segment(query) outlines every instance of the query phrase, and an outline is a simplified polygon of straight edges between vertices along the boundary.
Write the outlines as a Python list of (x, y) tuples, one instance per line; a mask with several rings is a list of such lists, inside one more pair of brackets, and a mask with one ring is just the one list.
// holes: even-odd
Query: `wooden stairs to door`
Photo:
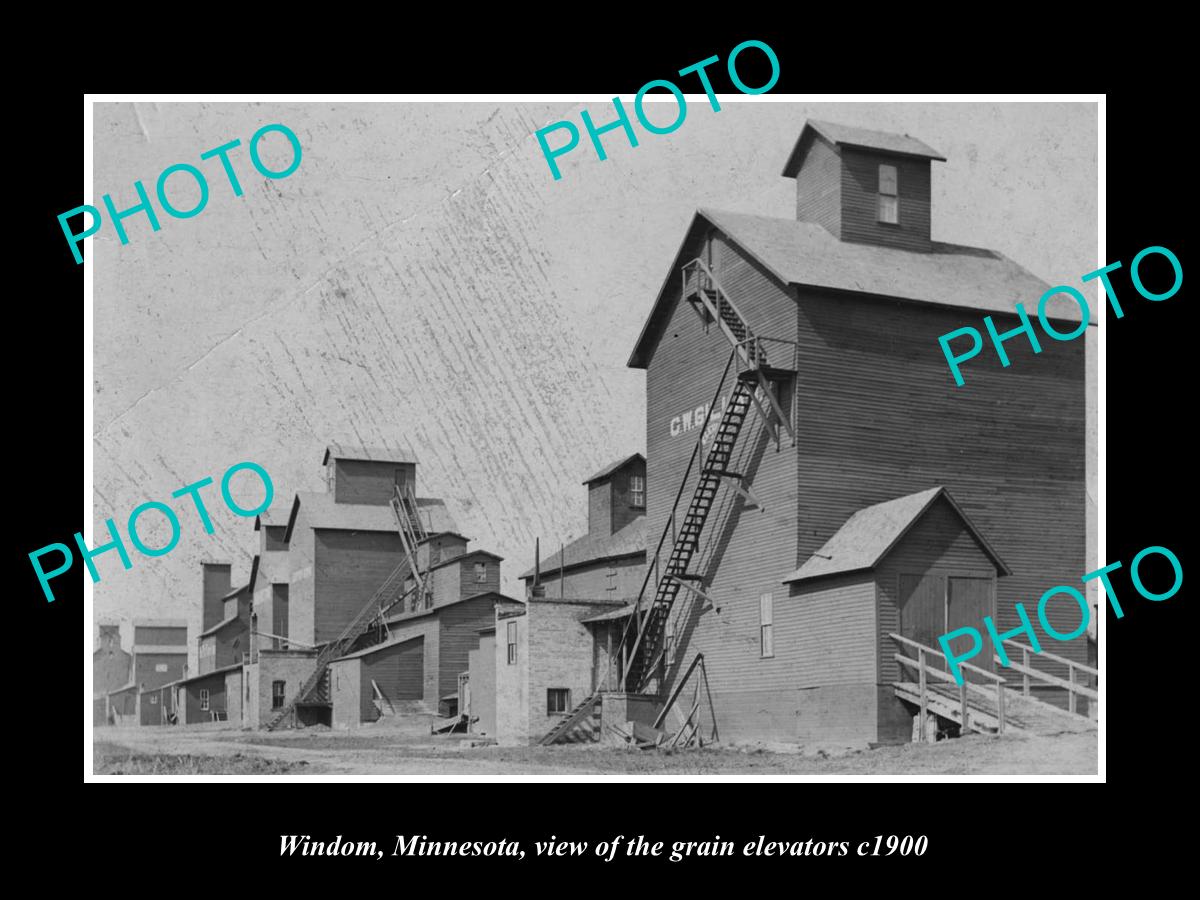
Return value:
[(599, 739), (602, 708), (601, 694), (594, 693), (575, 707), (560, 723), (539, 741), (539, 745), (551, 745), (557, 743), (578, 743), (593, 742)]
[[(969, 680), (959, 686), (948, 673), (930, 664), (930, 660), (945, 660), (944, 655), (937, 650), (896, 634), (888, 636), (915, 656), (898, 653), (894, 657), (903, 668), (916, 672), (917, 680), (894, 682), (893, 687), (897, 697), (917, 708), (918, 714), (930, 713), (959, 725), (963, 730), (981, 733), (1051, 734), (1095, 730), (1097, 722), (1074, 712), (1076, 704), (1073, 698), (1068, 711), (1030, 696), (1028, 675), (1022, 691), (1008, 684), (1003, 677), (965, 663), (959, 666), (964, 672), (988, 682), (987, 686)], [(1022, 670), (1055, 686), (1067, 687), (1067, 682), (1026, 666), (1020, 666)], [(1069, 690), (1093, 700), (1098, 695), (1088, 687), (1074, 683), (1073, 673)], [(1092, 674), (1099, 674), (1094, 670), (1075, 662), (1052, 656), (1053, 661), (1061, 661)], [(920, 725), (923, 740), (924, 718), (922, 714)]]

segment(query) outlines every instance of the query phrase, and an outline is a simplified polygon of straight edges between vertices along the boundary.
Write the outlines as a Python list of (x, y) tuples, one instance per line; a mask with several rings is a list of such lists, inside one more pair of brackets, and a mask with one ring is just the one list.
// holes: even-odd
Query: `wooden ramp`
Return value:
[[(1051, 734), (1095, 730), (1098, 722), (1076, 713), (1076, 695), (1096, 700), (1097, 692), (1076, 681), (1075, 669), (1085, 674), (1098, 675), (1097, 671), (1074, 661), (1044, 653), (1045, 658), (1071, 666), (1068, 681), (1038, 671), (1029, 665), (1028, 648), (1011, 641), (1005, 641), (1026, 653), (1023, 664), (1010, 662), (1009, 666), (1022, 674), (1024, 681), (1022, 691), (1009, 685), (1003, 677), (965, 663), (959, 669), (982, 679), (983, 683), (967, 681), (960, 685), (933, 660), (946, 660), (939, 651), (897, 634), (890, 634), (891, 638), (907, 652), (894, 654), (896, 661), (915, 675), (917, 680), (892, 683), (896, 696), (917, 709), (919, 716), (920, 740), (924, 740), (925, 712), (957, 724), (964, 731), (983, 733)], [(1067, 690), (1072, 694), (1069, 709), (1065, 710), (1029, 696), (1030, 677)], [(1004, 663), (997, 655), (996, 662)]]

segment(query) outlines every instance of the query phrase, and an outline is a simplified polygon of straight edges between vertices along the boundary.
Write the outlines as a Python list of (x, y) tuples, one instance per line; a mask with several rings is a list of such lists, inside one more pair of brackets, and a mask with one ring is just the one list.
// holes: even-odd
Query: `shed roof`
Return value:
[(906, 134), (899, 134), (843, 125), (809, 118), (806, 122), (788, 159), (782, 174), (794, 178), (800, 167), (801, 146), (810, 132), (816, 132), (831, 143), (841, 146), (853, 146), (902, 155), (945, 161), (945, 157), (921, 141)]
[(380, 447), (367, 447), (336, 443), (331, 442), (326, 449), (322, 461), (322, 465), (327, 465), (330, 458), (408, 464), (415, 464), (419, 461), (411, 451)]
[(944, 487), (939, 486), (861, 509), (851, 516), (832, 537), (799, 568), (783, 579), (783, 583), (796, 582), (818, 577), (874, 568), (938, 499), (944, 497), (1002, 575), (1011, 574), (1009, 569)]
[(608, 465), (582, 482), (586, 485), (609, 477), (631, 462), (638, 459), (646, 461), (641, 453), (635, 453), (617, 460)]
[(200, 634), (199, 637), (202, 638), (213, 635), (231, 624), (240, 620), (243, 621), (238, 613), (223, 620)]
[(204, 673), (185, 677), (148, 690), (159, 690), (163, 688), (185, 684), (210, 678), (217, 675), (222, 675), (231, 671), (242, 669), (241, 663), (235, 663), (227, 666), (205, 672)]
[(423, 635), (406, 637), (402, 639), (391, 639), (380, 644), (368, 647), (361, 650), (338, 657), (330, 661), (331, 663), (364, 657), (402, 644), (409, 643), (414, 641), (423, 640)]
[[(398, 526), (390, 506), (384, 505), (336, 503), (332, 494), (325, 492), (296, 492), (284, 539), (290, 542), (299, 510), (303, 505), (309, 525), (314, 528), (359, 531), (397, 532)], [(418, 515), (427, 532), (456, 531), (456, 526), (443, 501), (435, 498), (417, 498)]]
[[(580, 623), (593, 623), (605, 621), (617, 620), (627, 618), (633, 614), (637, 604), (630, 603), (617, 608), (594, 614), (588, 616), (580, 619)], [(643, 612), (649, 607), (643, 607)]]
[(461, 598), (437, 605), (431, 608), (422, 609), (415, 611), (401, 612), (390, 615), (385, 611), (384, 616), (386, 623), (405, 622), (437, 614), (443, 610), (465, 602), (478, 600), (482, 598), (493, 597), (497, 600), (512, 603), (519, 603), (516, 599), (494, 591), (488, 591)]
[[(561, 552), (563, 569), (572, 569), (579, 566), (619, 557), (645, 553), (645, 515), (638, 517), (610, 536), (588, 534), (568, 544)], [(560, 554), (556, 553), (541, 562), (541, 573), (551, 574), (560, 567)], [(532, 567), (518, 577), (528, 580), (535, 575)]]
[[(1014, 314), (1017, 301), (1035, 314), (1039, 299), (1051, 287), (1000, 252), (934, 241), (928, 253), (839, 240), (819, 224), (709, 209), (697, 210), (659, 292), (627, 365), (645, 369), (678, 294), (679, 272), (686, 249), (694, 247), (711, 226), (717, 228), (784, 286), (797, 285), (982, 312)], [(1078, 305), (1060, 293), (1047, 302), (1047, 318), (1077, 324), (1081, 318)], [(753, 321), (753, 307), (743, 310)], [(1095, 315), (1088, 324), (1097, 326)]]

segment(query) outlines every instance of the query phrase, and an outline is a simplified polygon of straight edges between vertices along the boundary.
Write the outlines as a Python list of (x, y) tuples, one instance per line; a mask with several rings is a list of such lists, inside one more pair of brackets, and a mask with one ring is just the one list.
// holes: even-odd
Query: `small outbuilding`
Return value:
[[(895, 661), (895, 653), (915, 656), (888, 636), (894, 633), (936, 649), (939, 635), (967, 625), (981, 630), (984, 616), (996, 617), (996, 579), (1011, 572), (946, 489), (940, 486), (861, 509), (853, 515), (802, 566), (783, 580), (791, 589), (786, 604), (778, 604), (764, 634), (764, 656), (770, 655), (794, 693), (795, 738), (803, 741), (862, 743), (899, 743), (911, 740), (914, 710), (895, 696), (894, 682), (914, 680), (913, 670)], [(992, 649), (985, 636), (984, 646), (972, 664), (991, 671)]]

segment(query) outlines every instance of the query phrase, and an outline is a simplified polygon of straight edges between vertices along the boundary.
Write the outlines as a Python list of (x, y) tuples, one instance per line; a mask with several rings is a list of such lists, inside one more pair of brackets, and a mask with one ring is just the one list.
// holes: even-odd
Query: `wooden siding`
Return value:
[[(936, 337), (973, 320), (958, 311), (918, 305), (866, 300), (807, 290), (800, 293), (800, 367), (798, 405), (799, 545), (797, 563), (802, 563), (859, 508), (938, 485), (944, 484), (1014, 573), (998, 583), (998, 622), (1005, 630), (1018, 624), (1013, 603), (1021, 599), (1036, 622), (1036, 600), (1054, 584), (1077, 584), (1085, 571), (1084, 342), (1046, 343), (1041, 355), (1034, 355), (1024, 337), (1006, 343), (1012, 365), (1002, 368), (990, 348), (966, 365), (967, 383), (955, 388)], [(1079, 622), (1073, 603), (1054, 606), (1050, 623), (1066, 633)], [(1082, 639), (1068, 643), (1048, 642), (1054, 652), (1083, 662), (1087, 646)], [(995, 315), (996, 326), (1002, 332), (1019, 325), (1016, 316)]]
[(457, 691), (458, 675), (469, 668), (469, 652), (479, 647), (480, 629), (493, 624), (495, 597), (487, 596), (462, 602), (440, 610), (437, 614), (440, 624), (440, 651), (438, 663), (439, 683), (437, 698)]
[[(759, 415), (751, 408), (736, 445), (729, 468), (750, 475), (753, 492), (762, 500), (762, 508), (751, 507), (725, 483), (717, 496), (689, 571), (706, 576), (707, 591), (720, 609), (704, 609), (682, 590), (671, 620), (679, 642), (675, 668), (668, 674), (668, 687), (698, 651), (704, 652), (710, 687), (719, 710), (741, 708), (740, 701), (727, 698), (748, 692), (795, 691), (778, 660), (762, 660), (759, 653), (759, 595), (771, 591), (780, 610), (787, 592), (780, 579), (796, 565), (797, 507), (795, 453), (786, 439), (778, 452)], [(732, 348), (713, 326), (706, 335), (700, 319), (687, 304), (677, 301), (647, 372), (647, 565), (653, 565), (653, 555), (699, 432), (695, 430), (670, 435), (670, 420), (684, 411), (709, 404)], [(795, 339), (796, 301), (763, 271), (718, 237), (714, 245), (717, 276), (760, 336)], [(677, 513), (682, 517), (696, 484), (697, 466), (690, 477)], [(768, 350), (771, 360), (791, 363), (791, 351)], [(746, 708), (750, 719), (766, 707), (760, 704)], [(730, 378), (720, 392), (728, 398), (734, 386)], [(716, 408), (713, 421), (718, 421), (722, 410)], [(672, 544), (668, 537), (663, 560)], [(736, 726), (727, 736), (738, 737)], [(754, 729), (748, 721), (745, 734)]]
[[(183, 724), (193, 724), (212, 721), (211, 711), (227, 712), (226, 682), (224, 673), (216, 673), (207, 677), (191, 681), (184, 685), (183, 720)], [(209, 709), (204, 711), (201, 707), (201, 690), (209, 690)]]
[[(446, 568), (458, 568), (460, 573), (459, 581), (460, 586), (458, 599), (466, 599), (482, 593), (492, 592), (497, 594), (500, 590), (500, 562), (492, 557), (482, 555), (468, 554), (455, 566), (450, 566)], [(484, 578), (482, 582), (476, 580), (475, 569), (475, 563), (481, 563), (485, 566)]]
[(261, 552), (287, 551), (287, 542), (283, 539), (286, 532), (286, 526), (262, 526), (262, 540), (260, 546)]
[(315, 643), (321, 643), (338, 637), (348, 623), (357, 615), (403, 558), (400, 536), (395, 533), (318, 529), (313, 531), (315, 538), (315, 559), (314, 563), (316, 604), (314, 609)]
[(422, 700), (433, 709), (437, 709), (441, 683), (440, 668), (441, 641), (439, 637), (441, 628), (437, 615), (426, 615), (409, 622), (399, 622), (390, 626), (391, 638), (402, 642), (415, 637), (422, 638), (423, 653)]
[(612, 533), (613, 508), (612, 487), (611, 480), (588, 485), (588, 534), (594, 534), (607, 535)]
[(132, 661), (132, 655), (118, 648), (105, 648), (93, 653), (93, 693), (105, 693), (119, 689), (128, 683)]
[(361, 721), (370, 722), (379, 718), (373, 699), (372, 679), (376, 682), (386, 697), (394, 703), (399, 701), (420, 700), (424, 698), (424, 638), (417, 638), (361, 657), (360, 711)]
[[(143, 626), (135, 626), (134, 633), (134, 646), (176, 646), (187, 647), (187, 626), (171, 627)], [(222, 621), (219, 616), (213, 624)]]
[[(272, 628), (266, 630), (280, 638), (286, 638), (290, 636), (288, 631), (289, 621), (289, 586), (285, 584), (272, 584), (271, 589), (271, 620)], [(282, 642), (276, 638), (271, 640), (273, 649), (279, 649)]]
[[(223, 617), (222, 598), (232, 590), (231, 565), (226, 563), (202, 563), (202, 614), (201, 631), (207, 630), (221, 621)], [(135, 644), (139, 642), (135, 634)]]
[[(583, 599), (625, 601), (629, 602), (635, 599), (644, 579), (644, 556), (640, 556), (600, 562), (566, 571), (560, 586), (559, 569), (553, 569), (543, 572), (541, 578), (547, 598)], [(524, 580), (527, 587), (532, 584), (532, 578)]]
[(644, 460), (635, 459), (612, 475), (608, 483), (611, 491), (611, 517), (607, 534), (616, 533), (644, 513), (644, 507), (636, 507), (632, 506), (631, 477), (638, 476), (645, 478), (646, 470)]
[(387, 505), (393, 496), (396, 470), (401, 469), (415, 492), (415, 464), (340, 459), (335, 461), (334, 498), (336, 503), (350, 504)]
[[(186, 652), (169, 654), (149, 653), (136, 653), (134, 659), (134, 682), (140, 690), (148, 690), (182, 678), (187, 658)], [(165, 667), (162, 671), (158, 671), (159, 666)]]
[[(930, 161), (855, 148), (843, 147), (841, 151), (842, 168), (841, 187), (841, 236), (843, 240), (921, 251), (930, 250), (931, 188)], [(880, 164), (893, 165), (897, 168), (898, 210), (898, 225), (878, 222), (878, 206), (879, 168)]]
[(876, 618), (874, 581), (870, 572), (859, 572), (808, 581), (776, 591), (774, 608), (776, 665), (784, 669), (778, 682), (804, 688), (843, 684), (876, 684)]
[(835, 236), (841, 237), (841, 195), (842, 163), (837, 151), (832, 144), (813, 131), (806, 140), (807, 148), (796, 176), (797, 204), (797, 220), (818, 223)]

